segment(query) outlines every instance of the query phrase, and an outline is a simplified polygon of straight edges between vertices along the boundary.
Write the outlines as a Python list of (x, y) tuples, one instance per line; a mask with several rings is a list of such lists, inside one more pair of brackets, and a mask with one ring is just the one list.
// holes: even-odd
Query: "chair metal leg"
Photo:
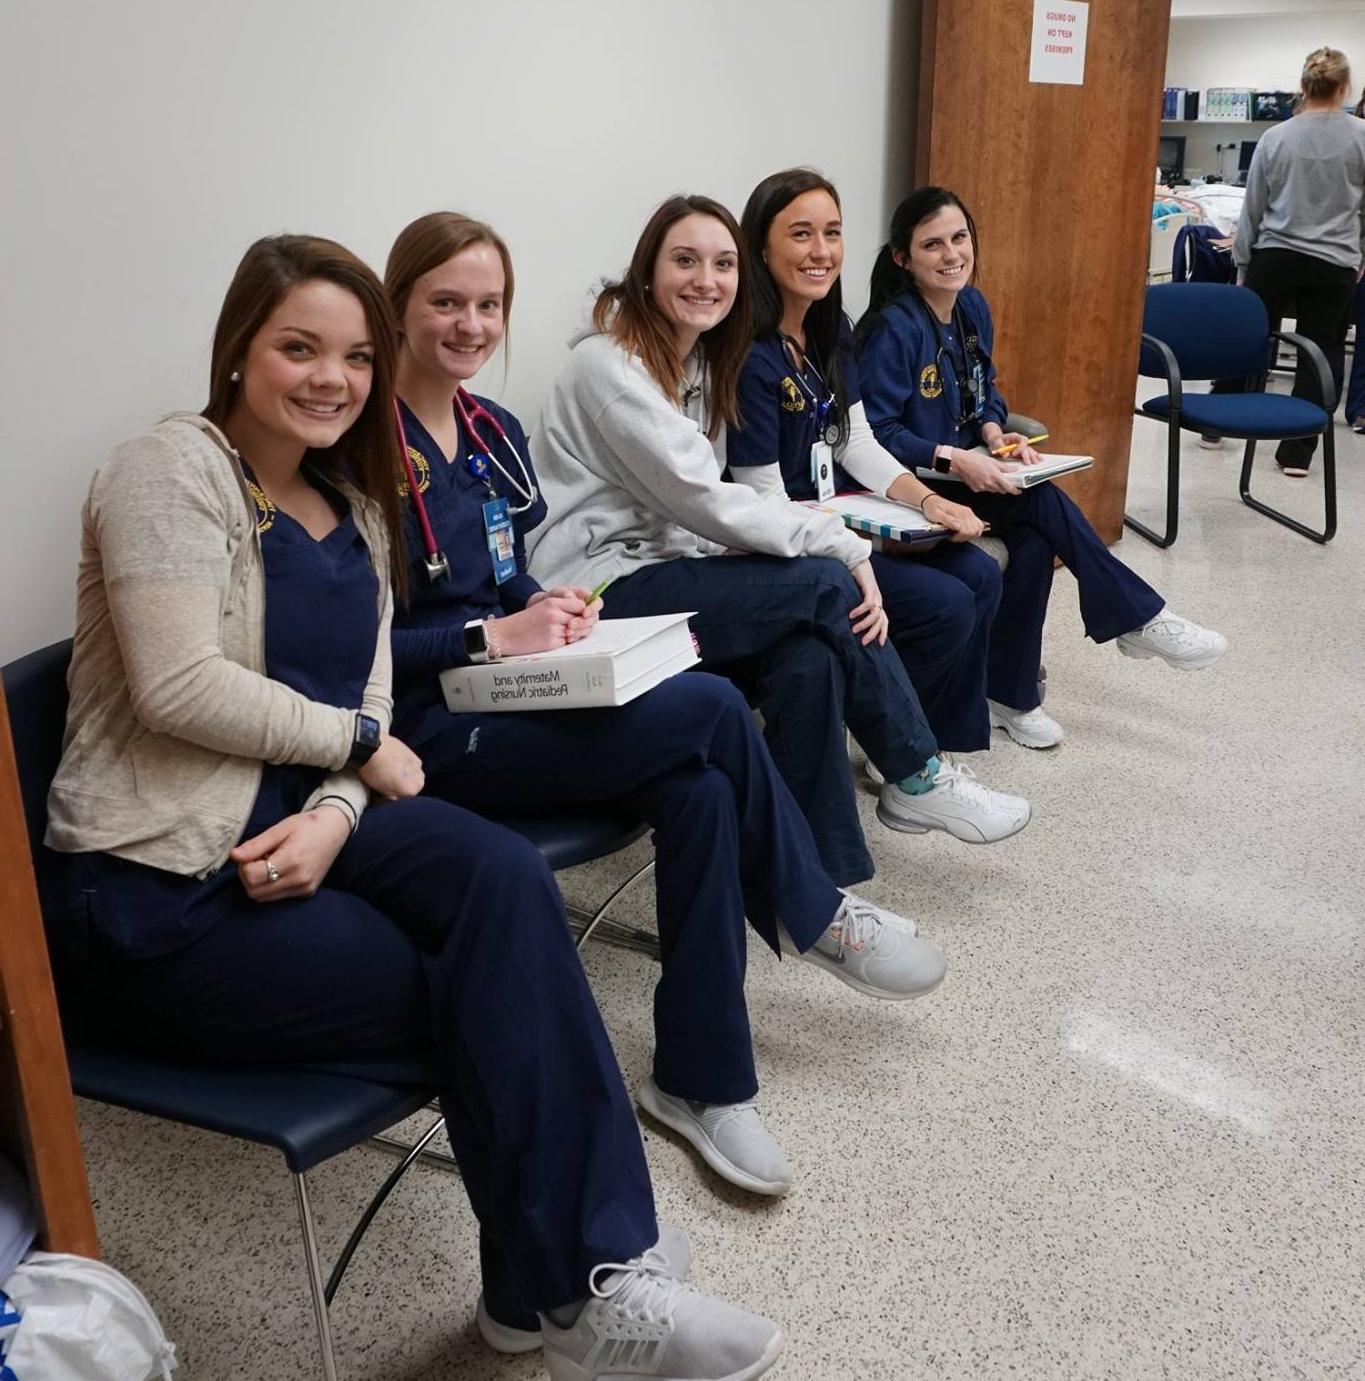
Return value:
[(330, 1305), (355, 1251), (369, 1226), (393, 1189), (435, 1136), (444, 1126), (444, 1118), (439, 1116), (408, 1150), (401, 1162), (394, 1168), (370, 1202), (350, 1235), (329, 1276), (324, 1293), (324, 1306)]
[(313, 1220), (308, 1195), (305, 1174), (299, 1173), (293, 1175), (305, 1252), (305, 1260), (308, 1273), (325, 1381), (338, 1381), (334, 1356), (327, 1297), (323, 1281)]
[(1337, 530), (1337, 498), (1334, 425), (1331, 420), (1323, 434), (1324, 526), (1321, 531), (1312, 528), (1252, 496), (1250, 492), (1251, 474), (1256, 442), (1248, 441), (1239, 481), (1240, 498), (1249, 507), (1317, 543), (1324, 545), (1332, 540)]
[(1150, 542), (1161, 548), (1171, 547), (1177, 538), (1179, 511), (1180, 447), (1181, 432), (1178, 413), (1174, 411), (1167, 427), (1168, 440), (1165, 532), (1159, 534), (1153, 529), (1125, 512), (1123, 520), (1125, 525)]
[[(460, 1167), (454, 1157), (445, 1152), (432, 1150), (428, 1147), (419, 1151), (418, 1160), (448, 1172), (460, 1174)], [(385, 1134), (380, 1134), (369, 1139), (368, 1144), (405, 1157), (412, 1148), (413, 1143)]]
[(576, 947), (580, 952), (594, 934), (599, 933), (605, 942), (644, 953), (657, 960), (660, 956), (658, 937), (645, 930), (605, 920), (607, 911), (622, 895), (639, 881), (653, 872), (655, 860), (651, 859), (611, 893), (594, 914), (589, 917), (582, 909), (568, 908), (572, 919), (585, 922), (576, 940)]

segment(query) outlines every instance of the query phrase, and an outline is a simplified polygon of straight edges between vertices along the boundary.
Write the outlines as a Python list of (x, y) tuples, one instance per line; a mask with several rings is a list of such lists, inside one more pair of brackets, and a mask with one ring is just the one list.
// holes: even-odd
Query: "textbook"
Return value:
[(934, 542), (946, 535), (946, 529), (926, 518), (918, 509), (866, 492), (840, 493), (824, 501), (816, 500), (803, 501), (806, 506), (835, 514), (841, 518), (847, 527), (864, 535), (910, 543)]
[(505, 658), (495, 663), (449, 668), (439, 675), (447, 708), (453, 713), (585, 708), (623, 705), (701, 660), (688, 624), (691, 612), (657, 616), (601, 620), (587, 637), (562, 649)]
[[(1027, 489), (1057, 477), (1093, 467), (1093, 457), (1073, 455), (1047, 455), (1039, 463), (1029, 466), (1022, 466), (1007, 475), (1008, 480), (1022, 489)], [(961, 482), (957, 476), (941, 474), (930, 467), (917, 467), (915, 474), (922, 479), (950, 480), (954, 482)], [(989, 455), (989, 450), (983, 447), (976, 447), (974, 453)]]

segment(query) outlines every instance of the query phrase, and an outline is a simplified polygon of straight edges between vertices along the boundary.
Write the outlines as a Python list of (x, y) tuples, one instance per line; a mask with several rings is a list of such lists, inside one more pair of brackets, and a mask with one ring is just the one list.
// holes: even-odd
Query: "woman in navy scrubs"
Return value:
[[(601, 709), (450, 714), (442, 700), (437, 673), (449, 666), (562, 646), (589, 633), (601, 607), (579, 586), (542, 590), (525, 571), (522, 534), (545, 516), (523, 429), (513, 414), (464, 389), (503, 340), (515, 283), (507, 247), (490, 227), (456, 213), (434, 213), (402, 231), (389, 256), (385, 280), (402, 329), (397, 392), (419, 502), (406, 505), (410, 598), (395, 620), (396, 730), (423, 757), (429, 793), (492, 815), (624, 802), (655, 828), (657, 905), (664, 968), (654, 998), (656, 1041), (653, 1072), (639, 1092), (641, 1106), (691, 1140), (717, 1172), (754, 1193), (781, 1194), (791, 1187), (791, 1172), (753, 1106), (757, 1085), (744, 992), (747, 920), (777, 950), (780, 926), (794, 947), (875, 997), (907, 998), (929, 991), (944, 975), (943, 961), (904, 920), (839, 891), (821, 868), (809, 828), (773, 765), (743, 697), (726, 680), (701, 673), (676, 676), (625, 706)], [(491, 558), (486, 523), (489, 503), (515, 522), (513, 558), (500, 565)], [(488, 1297), (487, 1308), (497, 1323), (516, 1323), (516, 1302)], [(440, 551), (444, 570), (429, 573), (428, 548)]]
[(355, 256), (327, 240), (286, 235), (250, 248), (229, 289), (214, 338), (210, 398), (202, 416), (177, 417), (118, 449), (93, 480), (86, 510), (66, 748), (51, 794), (45, 908), (71, 1006), (107, 1039), (201, 1062), (322, 1064), (398, 1083), (440, 1081), (449, 1136), (483, 1232), (523, 1297), (542, 1313), (551, 1377), (599, 1377), (604, 1340), (647, 1321), (661, 1370), (693, 1378), (762, 1373), (782, 1348), (775, 1325), (697, 1294), (675, 1277), (685, 1250), (676, 1232), (660, 1240), (638, 1125), (568, 932), (554, 880), (539, 853), (509, 830), (424, 796), (419, 759), (386, 729), (389, 707), (389, 552), (401, 543), (392, 406), (397, 334), (381, 283)]
[[(992, 722), (1025, 746), (1038, 747), (1062, 738), (1062, 729), (1038, 704), (1038, 670), (1055, 557), (1077, 578), (1085, 632), (1097, 643), (1116, 639), (1120, 652), (1136, 658), (1159, 657), (1179, 669), (1200, 669), (1222, 657), (1227, 640), (1170, 611), (1159, 594), (1108, 551), (1078, 507), (1052, 482), (1021, 490), (1007, 479), (1008, 472), (1040, 459), (1022, 435), (1003, 431), (1008, 408), (995, 383), (992, 315), (984, 297), (973, 285), (977, 253), (976, 225), (960, 200), (945, 188), (919, 188), (897, 208), (872, 275), (869, 309), (855, 333), (864, 406), (877, 440), (905, 467), (938, 470), (945, 478), (929, 481), (934, 489), (970, 506), (1005, 541), (1010, 553), (989, 651), (986, 685)], [(1005, 446), (1016, 447), (1008, 461), (981, 452)]]
[(727, 430), (726, 455), (732, 479), (802, 501), (817, 498), (816, 462), (826, 446), (833, 446), (833, 471), (825, 493), (866, 489), (914, 507), (948, 529), (955, 539), (906, 559), (876, 553), (870, 557), (889, 620), (890, 638), (909, 674), (939, 747), (965, 753), (989, 748), (991, 731), (986, 702), (986, 658), (992, 623), (1002, 590), (998, 563), (965, 540), (980, 535), (985, 527), (971, 509), (931, 490), (880, 447), (865, 420), (850, 324), (842, 309), (840, 274), (844, 252), (840, 203), (834, 186), (812, 169), (795, 168), (766, 177), (752, 192), (740, 221), (754, 267), (754, 341), (738, 385), (741, 426)]

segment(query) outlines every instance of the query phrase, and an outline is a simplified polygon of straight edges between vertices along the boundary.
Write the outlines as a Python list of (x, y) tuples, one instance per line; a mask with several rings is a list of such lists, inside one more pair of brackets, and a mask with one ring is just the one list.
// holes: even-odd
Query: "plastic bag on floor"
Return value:
[(168, 1381), (176, 1364), (175, 1351), (145, 1297), (119, 1272), (100, 1262), (74, 1255), (34, 1252), (0, 1286), (0, 1381)]

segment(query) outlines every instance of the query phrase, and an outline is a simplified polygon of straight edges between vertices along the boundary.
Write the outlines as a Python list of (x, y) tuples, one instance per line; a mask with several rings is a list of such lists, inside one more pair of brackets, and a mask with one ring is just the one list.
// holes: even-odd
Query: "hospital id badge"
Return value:
[(811, 448), (811, 478), (815, 487), (817, 499), (823, 502), (833, 497), (835, 493), (833, 448), (826, 442), (822, 441), (813, 444)]
[(482, 505), (484, 522), (495, 582), (500, 586), (516, 574), (516, 564), (513, 529), (508, 500), (500, 497), (486, 502)]

